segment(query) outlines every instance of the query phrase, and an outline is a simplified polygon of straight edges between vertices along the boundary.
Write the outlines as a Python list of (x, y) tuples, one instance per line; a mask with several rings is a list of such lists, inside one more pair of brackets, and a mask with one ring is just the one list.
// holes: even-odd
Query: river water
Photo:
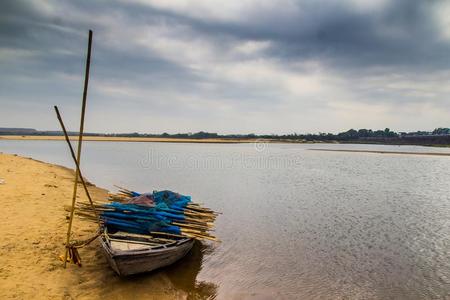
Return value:
[[(347, 149), (417, 152), (443, 152), (450, 153), (450, 149), (409, 146), (307, 144), (216, 144), (85, 142), (81, 165), (85, 176), (97, 185), (112, 190), (115, 183), (141, 192), (168, 189), (192, 196), (194, 200), (223, 213), (216, 222), (217, 228), (215, 234), (223, 241), (219, 244), (198, 244), (188, 257), (174, 266), (144, 276), (146, 281), (163, 273), (170, 277), (176, 287), (187, 292), (194, 299), (218, 298), (291, 299), (426, 299), (450, 297), (450, 156), (436, 156), (312, 151), (308, 148)], [(59, 141), (0, 141), (0, 151), (27, 156), (73, 168), (66, 145)]]

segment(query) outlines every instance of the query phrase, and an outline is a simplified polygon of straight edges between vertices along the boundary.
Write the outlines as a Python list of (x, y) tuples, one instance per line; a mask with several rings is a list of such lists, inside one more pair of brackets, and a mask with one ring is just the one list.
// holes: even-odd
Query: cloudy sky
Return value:
[(194, 132), (202, 130), (223, 133), (276, 133), (337, 132), (353, 128), (390, 128), (394, 130), (429, 130), (441, 126), (450, 127), (450, 1), (403, 0), (387, 1), (357, 0), (259, 0), (216, 1), (212, 0), (135, 0), (37, 1), (5, 0), (0, 13), (0, 127), (30, 127), (43, 130), (59, 128), (51, 106), (58, 104), (71, 130), (77, 130), (82, 91), (85, 54), (88, 28), (94, 30), (94, 41), (86, 129), (92, 132)]

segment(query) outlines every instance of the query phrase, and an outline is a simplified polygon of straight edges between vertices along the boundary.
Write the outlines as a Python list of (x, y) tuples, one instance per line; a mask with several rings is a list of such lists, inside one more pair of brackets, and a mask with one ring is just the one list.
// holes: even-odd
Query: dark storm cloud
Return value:
[[(328, 75), (341, 84), (339, 89), (351, 92), (356, 102), (367, 103), (383, 101), (390, 104), (426, 101), (448, 105), (448, 99), (442, 97), (446, 90), (436, 91), (435, 96), (429, 91), (448, 79), (446, 75), (433, 75), (450, 69), (449, 39), (441, 37), (443, 29), (434, 15), (439, 1), (399, 0), (371, 7), (359, 6), (350, 1), (306, 1), (289, 2), (289, 7), (270, 5), (242, 5), (238, 10), (218, 15), (199, 12), (200, 7), (196, 1), (187, 7), (148, 2), (110, 1), (4, 1), (0, 13), (0, 101), (12, 110), (15, 102), (48, 105), (57, 101), (61, 103), (77, 103), (82, 83), (87, 28), (94, 29), (94, 58), (91, 93), (99, 104), (124, 101), (145, 106), (164, 114), (174, 102), (174, 110), (184, 117), (203, 115), (204, 111), (190, 99), (200, 99), (209, 113), (214, 105), (232, 105), (234, 115), (286, 105), (286, 99), (297, 99), (302, 107), (319, 106), (335, 98), (331, 87), (327, 94), (299, 96), (286, 90), (285, 85), (292, 86), (292, 75), (308, 76), (308, 62), (318, 62)], [(374, 75), (385, 74), (397, 81), (402, 81), (401, 87), (378, 88), (386, 82), (373, 80)], [(422, 90), (412, 91), (413, 86), (404, 87), (404, 81), (411, 85), (415, 81), (424, 79), (413, 75), (427, 73), (430, 79)], [(257, 51), (235, 51), (247, 42), (267, 43)], [(256, 70), (245, 73), (231, 72), (242, 64)], [(222, 11), (220, 5), (199, 1), (216, 12)], [(262, 67), (262, 79), (254, 79), (258, 67)], [(206, 49), (211, 57), (195, 56)]]
[(129, 9), (141, 15), (142, 21), (152, 21), (152, 18), (162, 19), (170, 24), (183, 24), (191, 27), (196, 34), (204, 35), (218, 43), (223, 44), (249, 40), (269, 41), (273, 43), (265, 54), (270, 57), (288, 61), (295, 61), (299, 59), (321, 59), (345, 69), (372, 66), (395, 66), (411, 68), (447, 69), (450, 65), (448, 55), (450, 48), (449, 41), (440, 39), (441, 29), (435, 19), (432, 8), (442, 1), (400, 0), (388, 2), (382, 9), (361, 11), (345, 1), (338, 2), (316, 1), (297, 1), (298, 13), (284, 15), (274, 11), (261, 10), (257, 7), (248, 15), (239, 20), (229, 21), (196, 18), (143, 5), (128, 5)]
[(391, 66), (404, 67), (408, 69), (418, 67), (447, 69), (450, 65), (448, 54), (450, 49), (448, 41), (441, 43), (439, 28), (434, 22), (431, 8), (432, 2), (407, 0), (391, 1), (384, 10), (361, 13), (356, 12), (349, 7), (329, 7), (327, 11), (317, 14), (312, 11), (310, 20), (314, 24), (310, 30), (303, 31), (301, 27), (311, 27), (301, 22), (292, 24), (285, 28), (296, 28), (289, 34), (281, 36), (280, 42), (273, 52), (289, 58), (296, 58), (304, 55), (322, 58), (337, 64), (341, 68), (381, 66)]
[[(132, 87), (140, 86), (160, 88), (176, 85), (180, 90), (188, 89), (197, 76), (181, 65), (172, 63), (146, 49), (135, 48), (129, 49), (119, 46), (128, 44), (127, 36), (118, 36), (118, 46), (112, 47), (107, 44), (103, 36), (108, 33), (110, 24), (95, 18), (107, 14), (116, 15), (133, 24), (133, 16), (120, 6), (113, 8), (101, 1), (95, 2), (87, 1), (50, 3), (60, 10), (56, 12), (48, 11), (38, 3), (34, 4), (26, 1), (5, 1), (0, 14), (0, 50), (8, 50), (7, 57), (0, 61), (2, 68), (0, 88), (3, 101), (39, 102), (43, 104), (51, 104), (55, 102), (75, 102), (68, 100), (78, 98), (83, 71), (87, 28), (94, 28), (94, 62), (92, 68), (95, 82), (97, 77), (106, 80), (112, 85), (126, 82)], [(76, 77), (79, 81), (61, 80), (62, 75)], [(91, 93), (95, 93), (96, 88), (94, 84)], [(23, 84), (28, 85), (25, 90)]]
[[(346, 70), (376, 66), (415, 68), (447, 69), (450, 65), (448, 55), (450, 48), (448, 41), (439, 38), (440, 30), (433, 17), (431, 8), (437, 1), (405, 0), (391, 2), (381, 9), (364, 11), (358, 10), (347, 2), (299, 1), (296, 5), (299, 13), (280, 15), (275, 11), (261, 10), (257, 7), (241, 19), (229, 21), (197, 18), (147, 5), (117, 3), (113, 6), (103, 1), (88, 1), (62, 2), (68, 15), (74, 10), (86, 15), (83, 21), (69, 18), (49, 16), (23, 1), (6, 1), (2, 8), (0, 25), (0, 42), (3, 47), (46, 51), (54, 49), (67, 49), (75, 53), (81, 43), (86, 27), (93, 27), (99, 31), (99, 36), (108, 29), (108, 25), (95, 20), (96, 14), (107, 14), (116, 15), (127, 24), (137, 26), (145, 24), (165, 24), (169, 26), (182, 24), (191, 28), (190, 35), (211, 40), (217, 45), (223, 45), (224, 49), (236, 43), (249, 40), (268, 41), (273, 43), (262, 55), (290, 63), (307, 59), (320, 59), (332, 66)], [(124, 76), (129, 76), (129, 72), (140, 73), (165, 72), (179, 76), (189, 76), (182, 66), (177, 66), (149, 52), (143, 53), (141, 49), (136, 49), (132, 52), (119, 53), (112, 49), (102, 48), (102, 44), (97, 44), (100, 61), (108, 60), (117, 64), (116, 70), (124, 71)], [(70, 67), (71, 63), (66, 54), (53, 57), (55, 67), (62, 64), (62, 60)], [(109, 74), (118, 75), (117, 71)]]
[[(108, 47), (101, 35), (109, 30), (109, 24), (95, 19), (99, 14), (116, 13), (118, 9), (113, 9), (100, 0), (98, 4), (89, 0), (89, 4), (84, 2), (59, 2), (62, 8), (58, 17), (39, 9), (38, 4), (33, 6), (23, 1), (6, 1), (6, 5), (2, 7), (0, 18), (0, 45), (1, 49), (28, 50), (36, 57), (33, 61), (37, 63), (37, 67), (50, 66), (57, 70), (71, 72), (79, 71), (77, 66), (74, 70), (74, 65), (79, 65), (80, 60), (84, 59), (84, 50), (87, 29), (92, 28), (99, 34), (94, 41), (94, 45), (96, 53), (96, 67), (99, 72), (109, 72), (108, 75), (114, 77), (119, 75), (128, 78), (133, 74), (145, 74), (158, 73), (164, 77), (164, 73), (175, 74), (184, 77), (183, 68), (155, 55), (147, 50), (144, 54), (142, 49), (133, 49), (133, 51), (121, 51), (121, 49)], [(127, 44), (126, 36), (119, 36), (118, 43)], [(63, 14), (69, 15), (77, 11), (76, 17), (65, 18)], [(119, 12), (131, 20), (133, 16), (127, 16), (127, 12)]]

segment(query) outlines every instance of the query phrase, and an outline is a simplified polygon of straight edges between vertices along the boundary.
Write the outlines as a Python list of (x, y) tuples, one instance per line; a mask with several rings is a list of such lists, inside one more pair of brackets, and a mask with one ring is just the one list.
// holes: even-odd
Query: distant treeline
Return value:
[[(164, 133), (160, 134), (126, 133), (85, 133), (86, 136), (125, 137), (148, 137), (171, 138), (208, 139), (216, 138), (217, 139), (263, 139), (276, 140), (290, 142), (340, 142), (363, 143), (403, 144), (436, 145), (450, 145), (450, 128), (437, 128), (433, 131), (399, 132), (392, 131), (388, 128), (381, 130), (361, 129), (357, 130), (353, 129), (336, 134), (330, 133), (304, 134), (297, 134), (297, 133), (281, 135), (271, 134), (230, 134), (224, 135), (202, 131), (195, 133), (180, 133), (174, 134)], [(31, 135), (54, 136), (62, 135), (62, 131), (40, 131), (28, 128), (0, 128), (0, 135)], [(69, 132), (69, 135), (77, 135), (77, 132)]]

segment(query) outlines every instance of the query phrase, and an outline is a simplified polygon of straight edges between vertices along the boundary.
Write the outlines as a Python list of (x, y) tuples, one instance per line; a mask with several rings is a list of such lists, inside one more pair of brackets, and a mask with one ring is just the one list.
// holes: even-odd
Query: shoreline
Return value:
[(394, 151), (372, 150), (364, 150), (342, 149), (323, 149), (314, 148), (310, 149), (306, 149), (312, 151), (334, 152), (358, 153), (362, 153), (381, 154), (387, 154), (408, 155), (412, 155), (431, 156), (450, 156), (450, 153), (436, 152), (420, 152), (398, 151)]
[[(116, 137), (94, 136), (83, 136), (83, 141), (115, 142), (149, 142), (172, 143), (191, 143), (214, 144), (229, 144), (248, 143), (252, 143), (262, 141), (259, 139), (223, 139), (219, 138), (209, 139), (200, 139), (178, 138), (168, 138), (146, 137)], [(54, 141), (63, 141), (65, 140), (64, 136), (33, 136), (7, 135), (0, 136), (0, 140), (31, 140)], [(78, 141), (78, 136), (69, 136), (70, 141)]]
[[(450, 145), (444, 144), (408, 144), (386, 143), (371, 142), (364, 143), (360, 141), (340, 141), (317, 141), (297, 140), (275, 139), (264, 139), (260, 138), (250, 139), (242, 138), (244, 139), (212, 138), (199, 139), (191, 138), (172, 138), (150, 137), (118, 137), (96, 136), (83, 136), (83, 141), (108, 142), (113, 142), (166, 143), (186, 143), (209, 144), (237, 144), (260, 143), (289, 144), (340, 144), (344, 145), (348, 144), (367, 145), (377, 145), (400, 146), (417, 146), (439, 148), (450, 148)], [(25, 135), (0, 135), (0, 141), (4, 140), (25, 141), (64, 141), (64, 136)], [(77, 141), (79, 136), (72, 135), (68, 137), (72, 141)]]
[[(0, 221), (0, 278), (2, 285), (0, 292), (0, 299), (32, 299), (83, 299), (110, 298), (133, 299), (138, 296), (145, 298), (160, 299), (186, 298), (187, 292), (179, 288), (169, 273), (163, 271), (155, 273), (150, 276), (143, 276), (133, 280), (126, 280), (117, 276), (109, 266), (102, 252), (98, 240), (79, 250), (83, 267), (69, 264), (65, 270), (58, 256), (63, 254), (67, 228), (66, 212), (63, 206), (71, 204), (74, 176), (74, 170), (65, 167), (11, 154), (0, 153), (0, 192), (2, 199), (2, 217)], [(73, 239), (82, 240), (92, 236), (97, 228), (95, 224), (75, 218), (73, 225)], [(89, 184), (88, 188), (94, 201), (107, 198), (107, 190)], [(83, 188), (79, 184), (77, 201), (87, 201)], [(135, 291), (141, 291), (139, 295)]]

